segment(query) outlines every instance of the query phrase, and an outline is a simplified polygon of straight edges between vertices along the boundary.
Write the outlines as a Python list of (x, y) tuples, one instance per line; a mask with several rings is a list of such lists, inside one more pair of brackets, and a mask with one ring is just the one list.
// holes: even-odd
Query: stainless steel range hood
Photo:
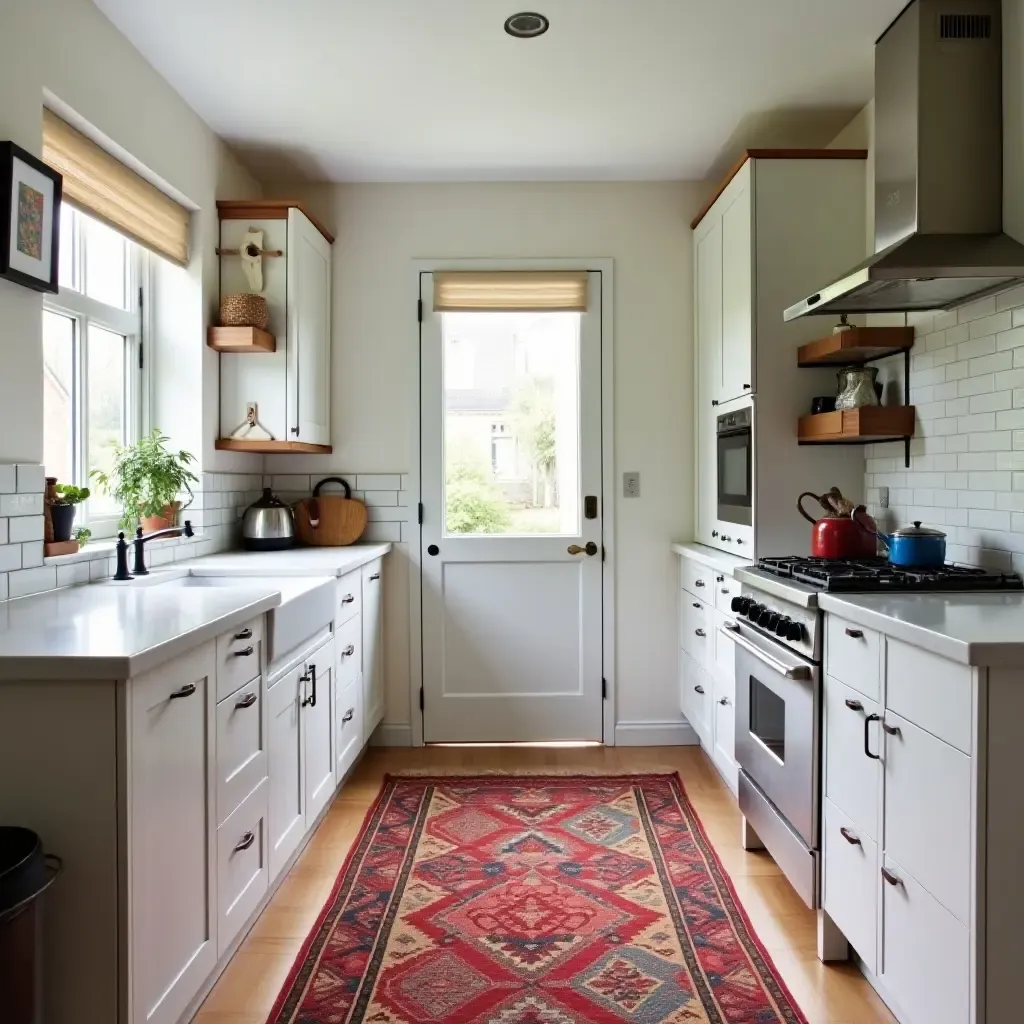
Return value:
[(875, 255), (838, 280), (785, 310), (786, 321), (810, 314), (848, 314), (946, 309), (1006, 288), (1024, 278), (1024, 246), (1002, 232), (1002, 93), (1000, 0), (914, 0), (876, 43), (875, 78)]

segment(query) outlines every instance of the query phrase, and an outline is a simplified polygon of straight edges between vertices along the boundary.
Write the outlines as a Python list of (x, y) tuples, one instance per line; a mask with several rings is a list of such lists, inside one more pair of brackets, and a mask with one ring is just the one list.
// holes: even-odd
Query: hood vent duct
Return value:
[(878, 40), (875, 51), (875, 255), (835, 282), (785, 310), (786, 321), (808, 314), (853, 314), (946, 310), (1014, 285), (1024, 278), (1024, 246), (1002, 232), (1002, 53), (1000, 0), (913, 0)]

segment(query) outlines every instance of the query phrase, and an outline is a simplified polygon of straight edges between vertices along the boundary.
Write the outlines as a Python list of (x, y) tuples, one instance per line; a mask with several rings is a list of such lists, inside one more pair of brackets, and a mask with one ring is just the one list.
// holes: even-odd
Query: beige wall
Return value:
[[(176, 371), (190, 382), (194, 401), (188, 409), (186, 397), (168, 426), (181, 442), (203, 456), (206, 469), (258, 468), (257, 461), (212, 455), (217, 425), (217, 356), (204, 345), (204, 323), (217, 302), (216, 231), (215, 197), (247, 197), (261, 194), (257, 183), (233, 158), (225, 146), (89, 0), (18, 0), (5, 4), (0, 21), (0, 136), (39, 154), (44, 91), (48, 91), (198, 207), (193, 219), (193, 259), (183, 291), (182, 338), (174, 353)], [(0, 462), (40, 462), (42, 458), (42, 412), (41, 299), (38, 294), (0, 280)]]
[[(352, 185), (314, 187), (303, 195), (339, 234), (334, 252), (332, 420), (333, 458), (267, 458), (268, 472), (318, 472), (331, 468), (362, 472), (403, 473), (411, 467), (411, 385), (417, 371), (415, 301), (410, 262), (415, 258), (534, 257), (613, 257), (615, 287), (615, 494), (624, 469), (642, 473), (642, 498), (616, 503), (619, 721), (681, 722), (677, 696), (676, 568), (669, 541), (692, 536), (693, 510), (691, 217), (708, 191), (704, 185), (679, 183), (632, 184), (550, 184)], [(388, 722), (409, 722), (407, 666), (395, 663), (408, 631), (401, 594), (389, 603)], [(407, 586), (405, 572), (396, 564), (389, 577), (399, 588)]]

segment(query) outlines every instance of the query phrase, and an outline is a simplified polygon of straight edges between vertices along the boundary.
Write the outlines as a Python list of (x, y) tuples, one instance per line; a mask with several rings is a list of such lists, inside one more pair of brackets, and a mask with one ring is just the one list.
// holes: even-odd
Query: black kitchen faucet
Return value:
[(117, 566), (113, 579), (119, 581), (130, 581), (135, 576), (140, 576), (150, 574), (144, 562), (144, 544), (150, 540), (166, 536), (177, 536), (183, 534), (187, 537), (193, 537), (194, 533), (190, 520), (185, 520), (183, 527), (175, 527), (158, 531), (144, 535), (141, 526), (137, 528), (134, 542), (134, 568), (129, 574), (127, 557), (128, 547), (123, 531), (119, 533), (116, 548)]

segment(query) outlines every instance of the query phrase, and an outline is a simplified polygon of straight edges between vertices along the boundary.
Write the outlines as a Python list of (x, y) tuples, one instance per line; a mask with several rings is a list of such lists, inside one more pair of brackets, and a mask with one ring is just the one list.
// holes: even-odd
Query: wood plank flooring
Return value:
[(264, 1024), (301, 944), (327, 898), (341, 864), (386, 773), (411, 769), (466, 772), (533, 768), (575, 769), (625, 773), (664, 770), (680, 772), (688, 795), (735, 886), (754, 927), (810, 1024), (894, 1024), (895, 1019), (853, 965), (822, 965), (816, 957), (816, 917), (800, 901), (767, 853), (747, 853), (740, 845), (740, 816), (735, 800), (706, 756), (697, 747), (495, 748), (428, 747), (412, 749), (370, 749), (346, 783), (303, 854), (245, 940), (197, 1015), (194, 1024)]

